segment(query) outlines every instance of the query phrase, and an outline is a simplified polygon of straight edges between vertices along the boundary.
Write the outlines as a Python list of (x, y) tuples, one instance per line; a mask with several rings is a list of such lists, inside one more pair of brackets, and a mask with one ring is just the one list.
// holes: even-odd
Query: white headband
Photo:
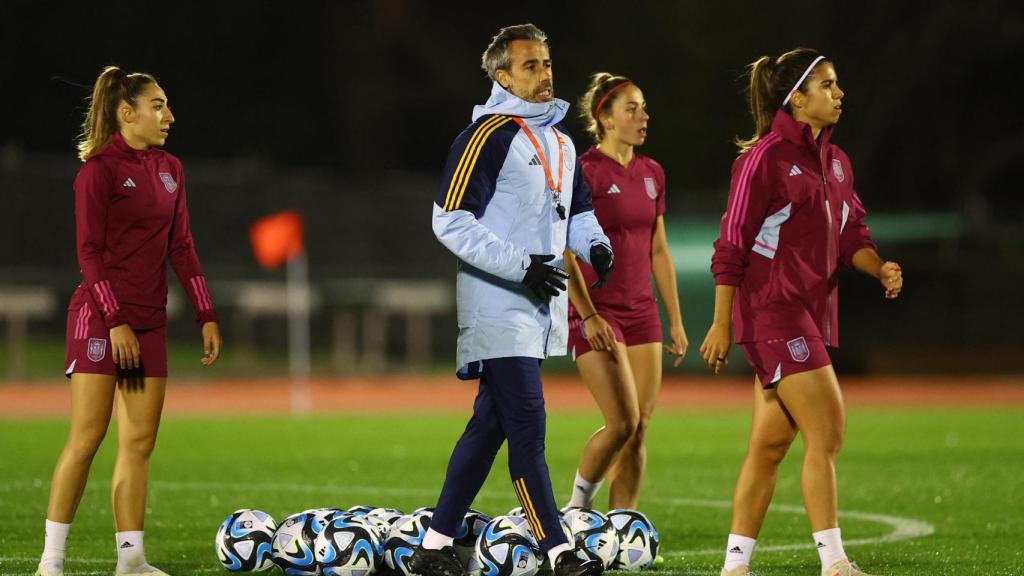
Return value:
[(782, 107), (786, 106), (790, 100), (793, 92), (799, 89), (799, 88), (813, 69), (821, 60), (825, 59), (825, 56), (819, 56), (812, 62), (801, 76), (794, 86), (789, 92), (783, 102)]

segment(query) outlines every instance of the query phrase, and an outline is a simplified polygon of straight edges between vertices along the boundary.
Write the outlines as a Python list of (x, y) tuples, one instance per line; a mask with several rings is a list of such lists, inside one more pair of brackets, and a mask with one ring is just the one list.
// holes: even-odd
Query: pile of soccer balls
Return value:
[[(375, 573), (393, 576), (413, 576), (408, 562), (429, 528), (433, 508), (420, 508), (407, 515), (396, 509), (355, 506), (346, 510), (326, 508), (311, 509), (289, 516), (280, 525), (268, 514), (258, 510), (246, 509), (235, 511), (220, 525), (215, 541), (218, 559), (227, 570), (234, 572), (263, 571), (277, 566), (285, 575), (368, 576)], [(502, 516), (492, 517), (472, 509), (466, 514), (454, 537), (454, 549), (469, 576), (531, 576), (552, 570), (521, 510), (517, 508)], [(562, 509), (561, 525), (565, 535), (579, 556), (601, 560), (606, 569), (637, 571), (650, 568), (658, 554), (660, 536), (650, 520), (641, 512), (626, 509), (612, 510), (606, 515), (590, 509), (574, 507)]]

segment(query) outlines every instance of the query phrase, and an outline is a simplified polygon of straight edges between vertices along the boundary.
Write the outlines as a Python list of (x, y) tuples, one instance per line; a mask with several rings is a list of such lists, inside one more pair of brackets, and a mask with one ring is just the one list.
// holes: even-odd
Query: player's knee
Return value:
[(90, 459), (94, 456), (105, 437), (107, 429), (106, 426), (101, 426), (97, 425), (80, 429), (73, 432), (69, 437), (67, 444), (68, 451), (76, 458), (83, 459)]
[(126, 455), (138, 458), (148, 459), (155, 447), (157, 433), (154, 428), (153, 430), (139, 431), (126, 435), (121, 441), (119, 449), (126, 452)]
[(843, 428), (839, 426), (835, 426), (814, 435), (815, 437), (810, 437), (806, 438), (806, 450), (811, 451), (816, 451), (829, 457), (833, 457), (838, 454), (842, 446), (844, 438), (844, 432)]
[(777, 437), (775, 438), (766, 438), (751, 442), (749, 451), (749, 455), (765, 464), (774, 465), (778, 465), (785, 457), (793, 441), (793, 437)]
[(627, 414), (622, 417), (614, 419), (606, 424), (606, 429), (611, 435), (617, 446), (623, 446), (633, 438), (637, 431), (639, 423), (639, 415), (635, 414)]
[(638, 445), (643, 445), (645, 442), (650, 420), (649, 416), (641, 416), (637, 421), (637, 425), (635, 431), (631, 440)]

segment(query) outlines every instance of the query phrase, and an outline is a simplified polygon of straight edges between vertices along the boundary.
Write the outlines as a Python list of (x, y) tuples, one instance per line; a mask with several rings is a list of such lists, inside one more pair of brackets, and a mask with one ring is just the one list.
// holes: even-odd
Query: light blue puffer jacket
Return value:
[[(458, 136), (450, 149), (441, 185), (433, 207), (432, 227), (439, 241), (458, 257), (457, 304), (459, 330), (457, 353), (458, 375), (463, 378), (478, 378), (481, 359), (517, 356), (541, 358), (566, 354), (567, 339), (567, 294), (563, 292), (545, 305), (520, 283), (529, 267), (531, 254), (555, 254), (553, 265), (564, 268), (563, 252), (567, 245), (580, 258), (589, 263), (590, 246), (597, 244), (611, 245), (593, 214), (591, 196), (570, 136), (558, 125), (568, 111), (569, 103), (557, 99), (544, 103), (528, 103), (494, 83), (488, 102), (474, 108), (472, 124)], [(557, 186), (560, 172), (563, 183), (560, 201), (569, 219), (561, 219), (535, 147), (515, 119), (524, 121), (539, 143)], [(562, 162), (560, 166), (558, 135), (562, 141)]]

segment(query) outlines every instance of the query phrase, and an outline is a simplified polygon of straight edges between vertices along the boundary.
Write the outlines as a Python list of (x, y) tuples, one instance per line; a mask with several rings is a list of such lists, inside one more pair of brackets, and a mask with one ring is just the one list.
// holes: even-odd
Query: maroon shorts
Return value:
[(783, 338), (759, 342), (751, 342), (738, 344), (753, 368), (761, 384), (764, 389), (774, 388), (783, 377), (820, 368), (832, 364), (822, 338), (801, 336), (789, 339)]
[[(612, 328), (616, 336), (616, 340), (630, 346), (663, 341), (662, 326), (656, 305), (650, 309), (628, 317), (618, 316), (606, 310), (598, 310), (599, 314)], [(574, 315), (569, 321), (569, 351), (574, 359), (592, 350), (585, 333), (584, 326), (580, 318)]]
[(167, 350), (166, 325), (154, 329), (134, 331), (140, 345), (140, 368), (136, 369), (122, 370), (115, 366), (110, 349), (109, 332), (96, 309), (87, 302), (76, 308), (69, 309), (67, 318), (65, 374), (69, 379), (74, 372), (129, 377), (152, 377), (161, 378), (167, 376)]

